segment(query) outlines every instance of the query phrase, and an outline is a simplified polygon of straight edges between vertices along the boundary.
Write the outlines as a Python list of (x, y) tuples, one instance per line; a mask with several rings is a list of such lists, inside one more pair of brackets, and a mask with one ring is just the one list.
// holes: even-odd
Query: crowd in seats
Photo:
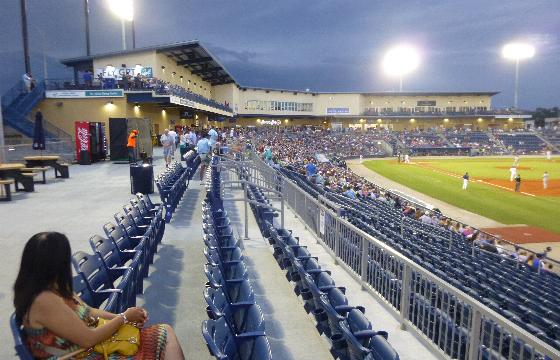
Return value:
[[(72, 278), (73, 291), (84, 303), (93, 308), (99, 308), (112, 313), (119, 314), (136, 305), (136, 295), (143, 293), (143, 279), (148, 276), (148, 268), (153, 262), (154, 255), (165, 231), (165, 223), (163, 219), (164, 205), (152, 202), (148, 195), (138, 193), (130, 200), (129, 204), (125, 204), (122, 211), (114, 214), (114, 221), (107, 222), (103, 227), (106, 237), (95, 235), (89, 239), (92, 253), (77, 251), (72, 256), (72, 262), (76, 275)], [(26, 345), (26, 337), (21, 323), (13, 315), (10, 322), (16, 345), (15, 349), (20, 359), (34, 359)]]
[(500, 143), (491, 139), (486, 132), (481, 131), (461, 130), (463, 131), (456, 130), (451, 130), (444, 133), (447, 139), (453, 146), (460, 147), (466, 147), (477, 150), (482, 154), (498, 154), (502, 153), (504, 149)]
[(435, 132), (418, 130), (410, 131), (405, 130), (398, 135), (399, 140), (407, 146), (405, 147), (412, 148), (439, 147), (447, 147), (447, 142)]
[(200, 158), (197, 156), (195, 151), (191, 150), (186, 154), (185, 158), (187, 167), (183, 167), (180, 163), (174, 163), (167, 167), (165, 171), (157, 177), (156, 184), (163, 205), (165, 209), (165, 222), (169, 223), (176, 208), (188, 187), (190, 181), (194, 175), (200, 163)]
[(519, 133), (512, 132), (508, 133), (499, 133), (495, 134), (495, 137), (500, 140), (505, 148), (514, 153), (519, 154), (534, 154), (541, 153), (546, 150), (547, 144), (540, 138), (536, 134), (526, 133)]
[[(223, 208), (220, 192), (220, 175), (214, 166), (206, 170), (209, 178), (207, 197), (203, 205), (203, 225), (205, 248), (204, 252), (208, 262), (204, 267), (208, 282), (203, 294), (208, 305), (207, 312), (210, 319), (202, 322), (202, 334), (206, 342), (211, 355), (217, 359), (267, 360), (272, 358), (270, 347), (266, 334), (264, 318), (261, 308), (255, 302), (255, 297), (251, 284), (248, 279), (248, 270), (244, 263), (242, 251), (237, 240), (234, 235), (227, 212)], [(214, 157), (211, 162), (216, 165), (218, 158)]]
[[(274, 255), (281, 269), (285, 270), (287, 279), (293, 283), (295, 293), (303, 299), (305, 311), (312, 313), (317, 322), (317, 327), (321, 334), (325, 334), (331, 342), (331, 352), (335, 359), (348, 360), (360, 360), (364, 359), (379, 360), (399, 360), (398, 354), (387, 341), (388, 336), (387, 332), (374, 330), (372, 324), (366, 317), (364, 307), (350, 305), (346, 296), (346, 289), (336, 285), (329, 270), (321, 268), (316, 257), (309, 252), (306, 246), (301, 245), (298, 238), (293, 236), (291, 232), (274, 223), (274, 212), (267, 207), (252, 203), (251, 207), (262, 232), (274, 249)], [(249, 185), (248, 192), (250, 198), (259, 204), (268, 205), (268, 200), (260, 189)]]
[(554, 128), (544, 129), (542, 133), (546, 140), (550, 142), (553, 146), (559, 147), (560, 145), (560, 130), (556, 127), (552, 127)]

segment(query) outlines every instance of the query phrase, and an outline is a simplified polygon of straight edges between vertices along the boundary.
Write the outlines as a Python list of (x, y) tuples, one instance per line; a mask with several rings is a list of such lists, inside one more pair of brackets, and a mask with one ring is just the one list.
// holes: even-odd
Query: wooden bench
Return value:
[(66, 163), (57, 163), (59, 162), (55, 163), (54, 162), (53, 166), (55, 170), (55, 177), (58, 178), (69, 178), (69, 168), (70, 164)]
[(4, 189), (5, 194), (0, 198), (0, 201), (10, 201), (12, 200), (11, 196), (11, 192), (10, 185), (15, 183), (16, 182), (12, 179), (0, 179), (0, 187), (1, 185)]
[(31, 167), (20, 169), (21, 172), (26, 173), (42, 173), (42, 181), (39, 181), (43, 184), (46, 184), (46, 171), (48, 171), (50, 167), (46, 166), (47, 167)]
[[(27, 192), (34, 192), (34, 180), (33, 178), (39, 174), (35, 172), (28, 173), (20, 172), (14, 176), (15, 184), (15, 188), (16, 192), (24, 191)], [(19, 186), (20, 183), (23, 187), (21, 189)]]

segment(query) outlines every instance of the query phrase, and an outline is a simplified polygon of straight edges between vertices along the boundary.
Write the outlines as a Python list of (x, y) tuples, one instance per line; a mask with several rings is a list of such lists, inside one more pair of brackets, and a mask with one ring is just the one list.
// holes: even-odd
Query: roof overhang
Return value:
[(200, 76), (203, 80), (208, 82), (212, 85), (219, 85), (231, 83), (235, 83), (235, 79), (216, 58), (210, 53), (211, 52), (198, 41), (189, 41), (149, 47), (145, 47), (136, 49), (121, 51), (110, 52), (87, 56), (72, 58), (62, 59), (61, 63), (67, 66), (80, 67), (88, 64), (92, 64), (94, 59), (109, 57), (122, 56), (149, 51), (154, 51), (159, 54), (162, 54), (174, 60), (178, 66), (183, 66), (194, 74)]

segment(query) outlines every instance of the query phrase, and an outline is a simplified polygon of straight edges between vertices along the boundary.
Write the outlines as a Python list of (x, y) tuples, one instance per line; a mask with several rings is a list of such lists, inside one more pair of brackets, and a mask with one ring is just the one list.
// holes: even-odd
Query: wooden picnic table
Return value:
[(46, 155), (42, 156), (28, 156), (24, 157), (27, 167), (44, 167), (49, 166), (55, 168), (55, 177), (67, 178), (69, 177), (68, 164), (62, 164), (57, 161), (60, 160), (60, 156), (54, 155)]
[(29, 192), (34, 191), (33, 179), (26, 179), (26, 176), (22, 174), (21, 169), (26, 168), (25, 164), (17, 163), (5, 163), (0, 165), (0, 179), (4, 179), (13, 178), (16, 182), (16, 191), (19, 191), (18, 182), (22, 184), (24, 188), (23, 190)]

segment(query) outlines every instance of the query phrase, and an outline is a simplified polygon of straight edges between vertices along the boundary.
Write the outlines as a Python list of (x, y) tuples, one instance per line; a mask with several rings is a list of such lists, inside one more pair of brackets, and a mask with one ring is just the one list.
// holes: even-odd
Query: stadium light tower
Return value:
[(399, 91), (402, 92), (403, 88), (403, 76), (412, 72), (419, 66), (420, 60), (417, 50), (413, 47), (406, 45), (399, 45), (389, 50), (383, 58), (382, 66), (384, 71), (387, 75), (399, 77)]
[(533, 57), (535, 53), (535, 49), (532, 45), (523, 43), (510, 43), (505, 45), (502, 49), (502, 55), (507, 59), (515, 61), (515, 68), (514, 103), (514, 108), (518, 108), (519, 74), (519, 64), (521, 60), (529, 59)]
[(109, 7), (111, 11), (121, 19), (122, 37), (122, 44), (123, 50), (126, 50), (126, 34), (125, 21), (133, 22), (133, 0), (108, 0)]

